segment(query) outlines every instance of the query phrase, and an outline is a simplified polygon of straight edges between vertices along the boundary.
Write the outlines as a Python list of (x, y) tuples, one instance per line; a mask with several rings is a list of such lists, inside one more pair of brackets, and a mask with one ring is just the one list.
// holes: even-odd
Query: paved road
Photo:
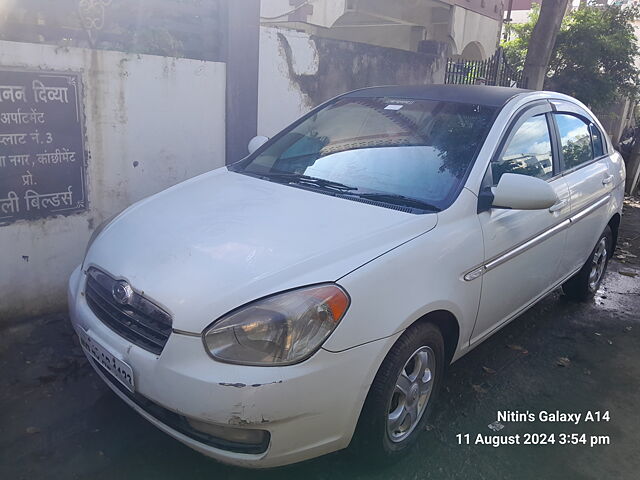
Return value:
[[(64, 315), (54, 315), (0, 329), (0, 479), (78, 478), (105, 479), (168, 479), (177, 478), (272, 479), (293, 478), (320, 479), (454, 479), (519, 479), (560, 478), (565, 479), (638, 478), (640, 470), (640, 415), (637, 410), (640, 403), (640, 272), (637, 259), (640, 242), (640, 204), (628, 204), (624, 224), (622, 253), (611, 265), (605, 284), (594, 301), (584, 305), (572, 303), (556, 292), (451, 367), (444, 389), (428, 428), (415, 449), (389, 468), (373, 469), (368, 465), (366, 451), (354, 456), (342, 452), (301, 464), (267, 471), (251, 471), (224, 466), (202, 456), (172, 440), (138, 416), (109, 391), (87, 365)], [(458, 445), (457, 434), (492, 435), (488, 425), (496, 420), (497, 410), (567, 412), (610, 411), (610, 422), (578, 424), (503, 422), (502, 435), (533, 433), (577, 433), (608, 437), (611, 445), (589, 446), (582, 445), (512, 446)]]

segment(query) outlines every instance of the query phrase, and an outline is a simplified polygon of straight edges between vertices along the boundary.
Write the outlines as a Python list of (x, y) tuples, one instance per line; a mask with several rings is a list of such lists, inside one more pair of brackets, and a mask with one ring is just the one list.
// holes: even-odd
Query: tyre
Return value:
[(366, 454), (367, 458), (377, 461), (387, 461), (397, 457), (414, 444), (425, 425), (435, 398), (439, 390), (444, 372), (444, 342), (440, 330), (432, 323), (419, 323), (407, 329), (390, 350), (378, 371), (370, 389), (358, 423), (355, 442)]
[(594, 249), (584, 265), (578, 273), (565, 282), (562, 286), (564, 292), (570, 299), (578, 301), (585, 301), (593, 297), (597, 291), (605, 275), (609, 259), (613, 253), (613, 238), (611, 229), (608, 225), (599, 238)]

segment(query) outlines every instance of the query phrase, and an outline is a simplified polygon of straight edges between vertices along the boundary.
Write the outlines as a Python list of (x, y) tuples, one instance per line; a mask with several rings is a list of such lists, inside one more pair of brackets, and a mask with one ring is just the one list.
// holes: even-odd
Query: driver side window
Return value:
[(551, 140), (547, 120), (544, 114), (531, 117), (525, 121), (517, 130), (510, 140), (499, 159), (491, 162), (493, 185), (497, 185), (500, 178), (504, 173), (512, 173), (532, 176), (547, 180), (553, 176), (553, 166)]

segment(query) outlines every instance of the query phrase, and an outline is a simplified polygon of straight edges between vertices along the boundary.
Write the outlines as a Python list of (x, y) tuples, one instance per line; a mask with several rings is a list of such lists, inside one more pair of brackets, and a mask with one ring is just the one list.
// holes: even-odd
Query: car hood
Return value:
[(284, 290), (314, 283), (334, 281), (389, 250), (435, 227), (437, 214), (416, 215), (280, 184), (229, 171), (222, 168), (194, 178), (141, 201), (125, 210), (101, 232), (91, 246), (84, 263), (85, 268), (95, 266), (118, 278), (126, 280), (135, 288), (173, 314), (173, 328), (198, 333), (223, 314), (252, 300)]

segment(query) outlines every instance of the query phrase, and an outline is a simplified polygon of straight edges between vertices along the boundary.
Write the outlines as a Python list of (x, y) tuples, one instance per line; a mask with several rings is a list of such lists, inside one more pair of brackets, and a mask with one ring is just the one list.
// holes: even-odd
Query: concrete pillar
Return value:
[(226, 164), (234, 163), (248, 154), (247, 146), (250, 139), (256, 135), (257, 127), (258, 79), (260, 11), (260, 0), (227, 1), (227, 12), (226, 99)]

